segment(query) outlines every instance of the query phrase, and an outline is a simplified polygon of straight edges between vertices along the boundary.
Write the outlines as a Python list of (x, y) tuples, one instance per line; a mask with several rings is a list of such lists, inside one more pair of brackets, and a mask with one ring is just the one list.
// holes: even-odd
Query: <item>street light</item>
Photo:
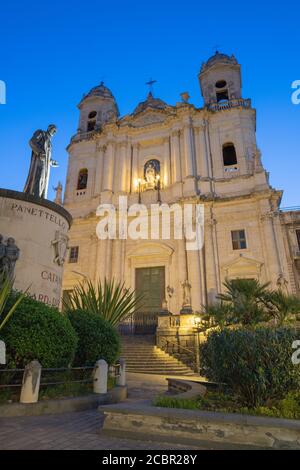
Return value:
[(141, 204), (141, 178), (138, 178), (137, 183), (138, 181), (138, 203)]
[(161, 199), (160, 190), (161, 188), (160, 175), (156, 175), (156, 187), (158, 195), (158, 202), (161, 203)]
[(200, 313), (196, 313), (194, 317), (194, 326), (197, 334), (196, 337), (196, 364), (197, 370), (200, 376), (200, 332), (203, 331), (202, 328), (203, 322)]

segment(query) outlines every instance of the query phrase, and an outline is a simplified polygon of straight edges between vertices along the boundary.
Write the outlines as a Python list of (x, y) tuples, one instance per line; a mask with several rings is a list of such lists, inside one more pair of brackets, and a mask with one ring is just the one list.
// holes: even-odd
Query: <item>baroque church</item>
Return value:
[[(149, 93), (146, 100), (138, 104), (131, 114), (120, 116), (116, 100), (111, 91), (102, 83), (84, 96), (78, 106), (80, 114), (78, 129), (68, 147), (69, 159), (64, 202), (64, 206), (72, 215), (74, 220), (70, 233), (70, 247), (68, 261), (65, 266), (63, 289), (68, 292), (79, 281), (89, 278), (94, 282), (108, 278), (124, 281), (126, 286), (144, 294), (144, 305), (141, 317), (155, 324), (155, 318), (162, 308), (176, 315), (187, 309), (197, 313), (221, 291), (225, 279), (254, 278), (271, 283), (272, 288), (282, 287), (291, 293), (300, 294), (300, 210), (280, 210), (282, 191), (273, 188), (269, 182), (269, 176), (263, 165), (256, 139), (256, 110), (251, 107), (251, 100), (242, 96), (241, 67), (235, 57), (217, 52), (208, 61), (202, 64), (198, 77), (204, 107), (198, 108), (190, 103), (188, 93), (182, 93), (180, 102), (173, 106)], [(109, 203), (118, 207), (119, 195), (128, 196), (128, 204), (141, 203), (149, 207), (156, 202), (170, 204), (204, 204), (204, 247), (197, 251), (186, 251), (186, 241), (173, 238), (151, 240), (113, 239), (99, 240), (96, 234), (96, 227), (99, 220), (95, 213), (99, 204)]]

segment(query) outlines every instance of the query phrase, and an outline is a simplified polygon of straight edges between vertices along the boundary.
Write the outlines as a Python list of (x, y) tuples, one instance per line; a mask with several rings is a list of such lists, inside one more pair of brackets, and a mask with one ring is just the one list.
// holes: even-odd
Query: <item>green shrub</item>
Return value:
[[(77, 336), (68, 318), (57, 310), (42, 303), (29, 298), (25, 297), (17, 307), (13, 315), (1, 331), (1, 339), (5, 340), (7, 351), (7, 362), (10, 367), (23, 367), (36, 358), (44, 368), (59, 367), (65, 367), (72, 363), (74, 356), (77, 343)], [(4, 309), (9, 310), (20, 294), (12, 293)]]
[(283, 398), (289, 391), (297, 389), (300, 385), (300, 365), (293, 365), (291, 358), (293, 352), (292, 343), (298, 336), (295, 330), (288, 328), (281, 328), (277, 329), (267, 328), (242, 329), (215, 331), (209, 334), (207, 342), (201, 345), (201, 373), (211, 380), (227, 384), (238, 397), (241, 403), (251, 407), (264, 405), (267, 399), (274, 398)]
[(189, 409), (194, 409), (192, 410), (198, 409), (198, 405), (196, 400), (190, 399), (179, 398), (167, 396), (157, 396), (153, 401), (153, 405), (159, 407)]
[(118, 334), (114, 327), (100, 316), (83, 310), (76, 310), (68, 312), (68, 316), (78, 336), (78, 343), (75, 355), (74, 365), (79, 366), (94, 365), (97, 360), (104, 359), (108, 364), (112, 364), (117, 359), (120, 352), (120, 339)]

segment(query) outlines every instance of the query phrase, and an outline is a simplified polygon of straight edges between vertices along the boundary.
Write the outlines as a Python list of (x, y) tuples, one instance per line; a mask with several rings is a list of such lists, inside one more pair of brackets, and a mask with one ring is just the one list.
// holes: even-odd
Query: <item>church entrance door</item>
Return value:
[(143, 295), (142, 306), (139, 311), (135, 313), (132, 317), (126, 320), (126, 322), (121, 325), (120, 332), (124, 334), (154, 334), (157, 326), (157, 317), (162, 307), (162, 303), (165, 296), (165, 267), (148, 267), (144, 268), (135, 268), (135, 288), (137, 295)]

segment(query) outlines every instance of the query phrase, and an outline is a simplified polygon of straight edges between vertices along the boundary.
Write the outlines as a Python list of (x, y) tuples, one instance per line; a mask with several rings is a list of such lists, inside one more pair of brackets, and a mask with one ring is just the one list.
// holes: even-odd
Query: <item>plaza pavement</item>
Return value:
[[(205, 449), (199, 447), (137, 440), (115, 438), (106, 436), (102, 434), (103, 415), (96, 410), (29, 417), (0, 418), (0, 450), (140, 450), (188, 450)], [(167, 387), (166, 376), (160, 376), (128, 373), (127, 379), (129, 391), (128, 401), (136, 402), (152, 398), (156, 395), (165, 392)]]

